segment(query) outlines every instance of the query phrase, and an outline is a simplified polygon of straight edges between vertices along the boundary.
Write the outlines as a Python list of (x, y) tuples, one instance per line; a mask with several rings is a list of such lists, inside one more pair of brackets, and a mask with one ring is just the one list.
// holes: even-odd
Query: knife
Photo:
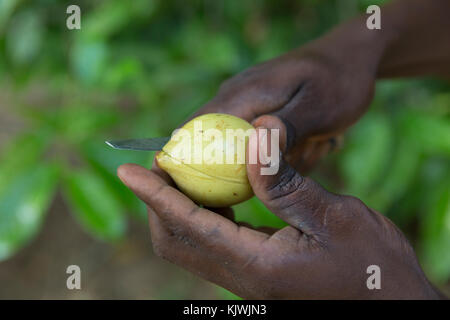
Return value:
[(109, 140), (104, 142), (112, 148), (123, 150), (128, 150), (151, 151), (158, 151), (162, 150), (163, 146), (170, 140), (170, 137), (157, 137), (153, 138), (134, 139), (120, 140)]

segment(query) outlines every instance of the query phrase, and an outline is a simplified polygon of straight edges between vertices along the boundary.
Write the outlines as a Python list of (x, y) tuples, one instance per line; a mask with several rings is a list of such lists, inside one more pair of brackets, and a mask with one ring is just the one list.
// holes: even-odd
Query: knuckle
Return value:
[(365, 204), (358, 198), (350, 195), (343, 195), (345, 196), (340, 196), (341, 200), (341, 201), (345, 206), (347, 210), (354, 211), (359, 211), (364, 208), (367, 208)]
[(152, 248), (153, 246), (153, 251), (156, 256), (165, 259), (167, 259), (167, 251), (168, 253), (167, 246), (163, 243), (165, 242), (157, 241), (153, 241)]
[(356, 233), (365, 233), (370, 232), (379, 225), (380, 219), (375, 215), (371, 211), (363, 201), (356, 197), (347, 195), (339, 196), (339, 200), (336, 205), (338, 209), (340, 218), (343, 226), (346, 226), (347, 230), (351, 230), (353, 232), (346, 232), (350, 237)]

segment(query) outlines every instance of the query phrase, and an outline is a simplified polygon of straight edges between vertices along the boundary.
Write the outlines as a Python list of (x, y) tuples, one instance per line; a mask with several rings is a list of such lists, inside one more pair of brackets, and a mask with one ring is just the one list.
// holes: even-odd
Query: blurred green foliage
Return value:
[[(251, 65), (282, 53), (319, 36), (335, 24), (365, 9), (368, 4), (380, 4), (387, 1), (346, 0), (234, 1), (195, 0), (191, 1), (117, 0), (77, 1), (82, 11), (81, 30), (66, 29), (66, 8), (73, 2), (50, 0), (0, 0), (0, 115), (13, 114), (24, 122), (18, 134), (2, 147), (0, 167), (0, 260), (6, 259), (32, 240), (42, 224), (55, 193), (60, 191), (77, 220), (87, 232), (104, 241), (120, 241), (125, 235), (128, 215), (145, 220), (145, 208), (120, 182), (114, 174), (121, 163), (132, 162), (150, 166), (154, 154), (111, 150), (103, 142), (106, 138), (166, 136), (188, 116), (214, 95), (221, 81)], [(450, 280), (450, 85), (437, 80), (425, 79), (380, 82), (370, 111), (348, 132), (344, 149), (326, 159), (313, 176), (332, 191), (355, 195), (377, 210), (384, 213), (403, 229), (414, 244), (428, 277), (440, 285)], [(270, 213), (256, 198), (235, 207), (237, 217), (257, 225), (284, 226), (283, 222)]]

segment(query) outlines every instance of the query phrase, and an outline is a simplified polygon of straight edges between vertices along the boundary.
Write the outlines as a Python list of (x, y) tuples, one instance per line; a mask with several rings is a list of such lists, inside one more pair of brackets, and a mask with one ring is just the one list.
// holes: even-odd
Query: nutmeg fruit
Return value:
[(198, 204), (211, 207), (227, 207), (249, 199), (253, 196), (253, 191), (248, 181), (245, 160), (246, 145), (253, 126), (243, 119), (228, 114), (210, 113), (194, 118), (173, 134), (170, 140), (156, 157), (159, 167), (168, 173), (181, 191)]

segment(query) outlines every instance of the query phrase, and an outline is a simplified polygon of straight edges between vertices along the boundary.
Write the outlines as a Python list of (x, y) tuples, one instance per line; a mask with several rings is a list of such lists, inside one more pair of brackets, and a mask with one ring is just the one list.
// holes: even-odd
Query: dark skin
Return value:
[[(123, 165), (118, 170), (119, 178), (148, 206), (152, 243), (156, 254), (245, 298), (254, 299), (435, 299), (444, 298), (427, 280), (417, 261), (414, 250), (401, 232), (390, 220), (353, 197), (330, 193), (315, 182), (298, 172), (305, 172), (337, 142), (334, 138), (356, 121), (366, 110), (372, 98), (376, 77), (413, 76), (431, 74), (446, 77), (450, 76), (450, 20), (448, 16), (450, 4), (447, 0), (406, 0), (394, 2), (382, 9), (382, 30), (367, 30), (365, 23), (366, 17), (358, 18), (338, 27), (319, 39), (289, 53), (246, 70), (225, 82), (216, 96), (197, 113), (220, 112), (234, 114), (252, 122), (257, 127), (281, 129), (282, 159), (278, 173), (272, 176), (260, 176), (260, 164), (247, 165), (248, 177), (256, 196), (275, 214), (288, 223), (287, 227), (277, 230), (266, 228), (255, 229), (248, 225), (235, 222), (231, 208), (213, 209), (201, 208), (176, 189), (169, 176), (155, 165), (151, 170), (132, 164)], [(369, 265), (378, 265), (381, 270), (381, 290), (369, 290), (365, 284), (369, 275), (365, 271)], [(250, 139), (259, 139), (256, 134)]]

